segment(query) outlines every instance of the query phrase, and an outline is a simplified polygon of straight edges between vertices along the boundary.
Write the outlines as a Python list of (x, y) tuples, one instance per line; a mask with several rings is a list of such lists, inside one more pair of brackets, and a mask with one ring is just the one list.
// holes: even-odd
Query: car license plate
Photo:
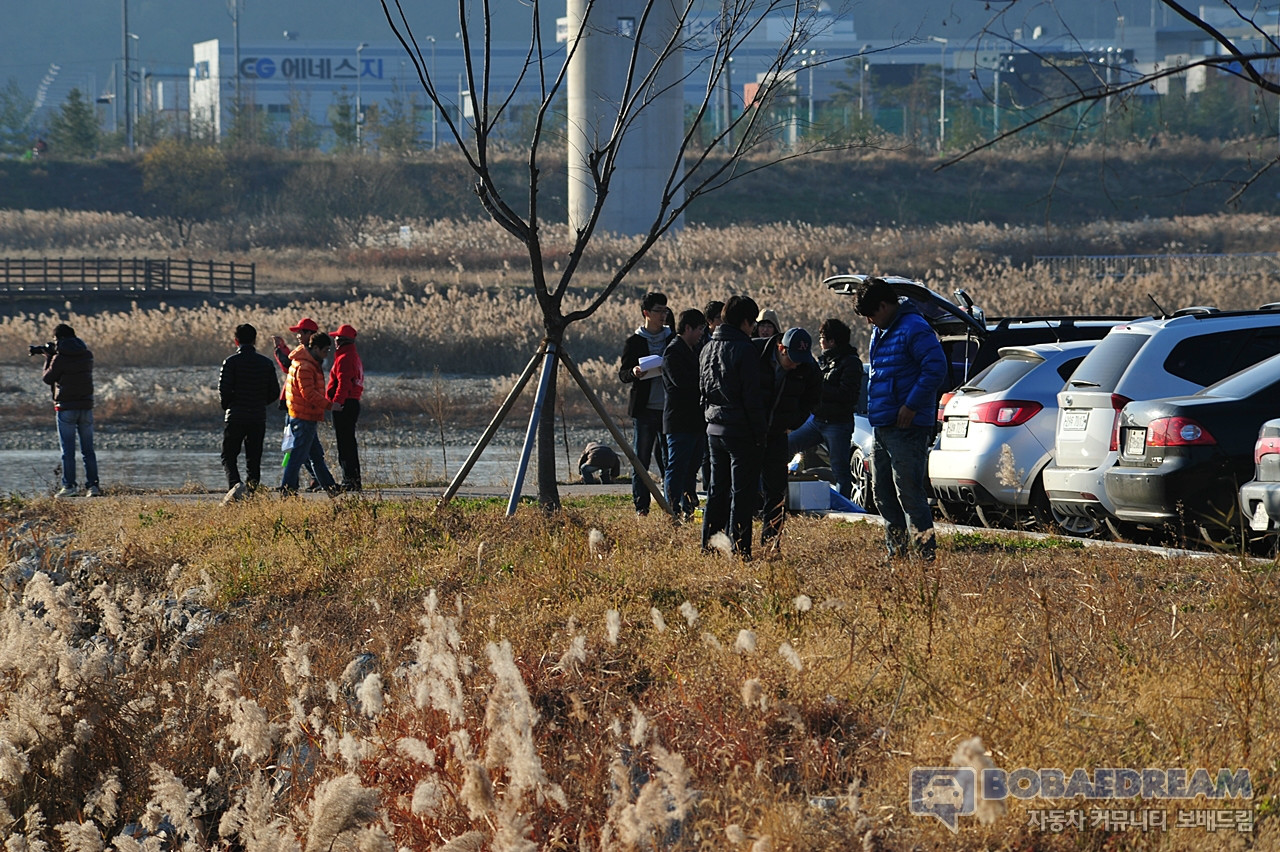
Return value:
[(1064, 431), (1084, 431), (1087, 427), (1089, 412), (1086, 410), (1071, 410), (1063, 412), (1063, 423), (1062, 427)]
[(967, 436), (967, 430), (969, 422), (967, 418), (951, 418), (946, 420), (945, 425), (945, 435), (949, 438), (963, 438)]
[(1270, 518), (1267, 512), (1262, 506), (1258, 506), (1257, 510), (1251, 519), (1250, 524), (1251, 529), (1255, 531), (1268, 531), (1270, 524)]
[(1126, 455), (1135, 456), (1142, 456), (1145, 452), (1146, 429), (1130, 429), (1126, 430), (1125, 451)]

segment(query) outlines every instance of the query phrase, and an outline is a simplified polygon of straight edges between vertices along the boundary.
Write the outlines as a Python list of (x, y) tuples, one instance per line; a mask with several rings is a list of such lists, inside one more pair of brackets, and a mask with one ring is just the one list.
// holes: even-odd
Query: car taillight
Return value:
[(1146, 440), (1148, 446), (1182, 446), (1213, 445), (1217, 443), (1210, 433), (1192, 419), (1180, 417), (1168, 417), (1154, 420), (1148, 425)]
[(954, 397), (956, 395), (954, 391), (950, 391), (945, 393), (941, 396), (937, 410), (937, 421), (940, 423), (944, 421), (944, 412), (947, 405)]
[(992, 424), (998, 426), (1016, 426), (1024, 424), (1042, 410), (1043, 406), (1039, 402), (1018, 400), (1006, 400), (983, 403), (972, 407), (968, 416), (971, 422)]
[(1263, 457), (1267, 455), (1280, 454), (1280, 436), (1270, 436), (1266, 437), (1260, 436), (1255, 443), (1254, 454), (1254, 460), (1255, 464), (1260, 464)]
[(1121, 412), (1125, 405), (1133, 400), (1118, 394), (1111, 394), (1110, 399), (1112, 407), (1115, 413), (1114, 418), (1109, 451), (1118, 451), (1119, 447)]

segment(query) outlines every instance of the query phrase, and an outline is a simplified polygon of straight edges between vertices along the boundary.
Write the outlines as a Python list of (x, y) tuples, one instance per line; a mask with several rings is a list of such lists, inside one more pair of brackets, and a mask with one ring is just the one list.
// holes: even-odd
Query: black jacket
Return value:
[(663, 376), (665, 399), (663, 418), (663, 433), (704, 433), (706, 429), (699, 383), (699, 366), (697, 353), (677, 334), (669, 343), (664, 353)]
[(662, 382), (661, 376), (638, 381), (632, 370), (639, 365), (640, 358), (651, 355), (649, 341), (642, 335), (637, 333), (630, 336), (625, 342), (619, 372), (620, 381), (625, 384), (630, 384), (627, 413), (633, 418), (647, 409), (651, 387), (654, 382)]
[(94, 387), (93, 382), (93, 354), (79, 337), (65, 337), (56, 341), (54, 354), (47, 356), (42, 376), (43, 382), (50, 385), (55, 408), (62, 410), (87, 410), (93, 408)]
[(700, 355), (700, 390), (708, 435), (750, 439), (755, 445), (764, 446), (766, 438), (766, 408), (762, 397), (758, 351), (750, 338), (739, 329), (722, 323), (715, 331)]
[(275, 366), (269, 358), (256, 352), (253, 346), (241, 345), (235, 353), (223, 361), (219, 378), (219, 391), (225, 422), (248, 423), (265, 422), (266, 415), (265, 407), (280, 398), (280, 385)]
[(863, 365), (852, 346), (846, 346), (822, 353), (819, 362), (822, 372), (822, 386), (820, 400), (814, 412), (817, 419), (832, 423), (852, 423), (863, 383)]
[(816, 366), (809, 363), (801, 363), (792, 370), (781, 370), (778, 365), (777, 346), (782, 338), (780, 334), (765, 340), (759, 354), (761, 393), (766, 409), (769, 436), (782, 435), (801, 426), (813, 412), (819, 401), (821, 390), (821, 377)]

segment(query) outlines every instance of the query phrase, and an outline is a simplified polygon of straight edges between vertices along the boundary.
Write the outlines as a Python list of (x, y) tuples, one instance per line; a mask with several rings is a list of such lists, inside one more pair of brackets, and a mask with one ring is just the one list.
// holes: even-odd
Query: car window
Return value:
[(1073, 373), (1083, 360), (1085, 356), (1081, 356), (1069, 359), (1058, 366), (1057, 371), (1059, 375), (1065, 382), (1070, 379)]
[(1097, 388), (1106, 391), (1113, 391), (1135, 356), (1151, 338), (1151, 334), (1113, 331), (1104, 338), (1083, 360), (1069, 379), (1073, 387)]
[(1238, 372), (1274, 355), (1280, 354), (1280, 327), (1257, 327), (1247, 342), (1241, 348), (1231, 368), (1232, 373)]
[(1201, 386), (1209, 385), (1227, 373), (1235, 372), (1251, 363), (1256, 363), (1257, 358), (1233, 369), (1250, 339), (1254, 336), (1254, 329), (1239, 329), (1198, 335), (1181, 340), (1171, 350), (1163, 365), (1164, 370), (1171, 375)]
[(1266, 360), (1246, 368), (1206, 388), (1202, 394), (1237, 399), (1251, 396), (1280, 381), (1280, 356), (1274, 356)]
[(994, 392), (1006, 390), (1037, 366), (1043, 363), (1043, 359), (1020, 354), (1002, 357), (966, 383), (964, 388), (978, 392)]

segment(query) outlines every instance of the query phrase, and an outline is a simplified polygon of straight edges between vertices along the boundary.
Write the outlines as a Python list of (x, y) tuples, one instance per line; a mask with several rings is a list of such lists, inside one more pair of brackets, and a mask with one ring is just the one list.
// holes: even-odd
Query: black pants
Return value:
[(260, 483), (265, 427), (265, 422), (250, 423), (234, 422), (225, 422), (221, 454), (221, 462), (227, 477), (228, 487), (232, 487), (241, 482), (237, 461), (242, 445), (244, 450), (249, 487), (257, 487)]
[(786, 433), (770, 434), (765, 448), (762, 465), (763, 499), (763, 517), (762, 542), (767, 542), (772, 538), (780, 534), (784, 520), (789, 476), (787, 466), (790, 456), (788, 452), (788, 437)]
[(358, 491), (362, 488), (359, 456), (355, 433), (361, 409), (359, 400), (348, 399), (340, 411), (334, 411), (332, 415), (338, 463), (342, 474), (340, 486), (345, 490)]
[(705, 506), (702, 533), (702, 546), (706, 550), (713, 535), (719, 532), (727, 532), (737, 552), (744, 558), (751, 558), (752, 522), (758, 500), (761, 449), (751, 438), (734, 438), (712, 435), (708, 439), (711, 462), (711, 481)]

